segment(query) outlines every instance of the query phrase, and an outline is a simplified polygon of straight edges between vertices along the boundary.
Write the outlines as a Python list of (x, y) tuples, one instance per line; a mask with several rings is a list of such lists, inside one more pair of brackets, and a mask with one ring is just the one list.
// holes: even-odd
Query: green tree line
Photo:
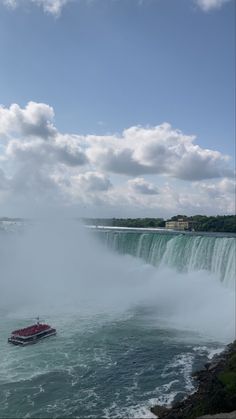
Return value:
[(143, 228), (150, 228), (165, 227), (165, 221), (176, 221), (180, 218), (192, 221), (194, 222), (194, 231), (217, 232), (225, 232), (236, 233), (236, 215), (225, 215), (223, 216), (219, 215), (215, 216), (197, 215), (191, 216), (189, 217), (185, 215), (176, 215), (167, 220), (165, 220), (162, 218), (84, 218), (83, 222), (88, 225), (99, 225), (103, 226)]

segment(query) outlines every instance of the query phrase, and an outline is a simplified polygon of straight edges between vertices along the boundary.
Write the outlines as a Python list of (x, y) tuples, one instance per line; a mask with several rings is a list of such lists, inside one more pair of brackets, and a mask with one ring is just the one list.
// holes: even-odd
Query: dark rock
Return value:
[(214, 361), (216, 362), (211, 363), (208, 368), (208, 371), (211, 371), (215, 369), (219, 366), (219, 361)]
[(151, 408), (151, 412), (155, 414), (156, 416), (161, 417), (169, 412), (169, 409), (166, 407), (159, 405), (157, 405)]
[[(234, 343), (228, 346), (224, 352), (219, 355), (214, 356), (211, 363), (207, 363), (204, 369), (193, 374), (194, 378), (198, 381), (198, 390), (182, 401), (175, 403), (170, 409), (162, 406), (155, 406), (150, 410), (161, 419), (192, 419), (201, 417), (201, 415), (208, 414), (213, 415), (219, 412), (230, 412), (236, 409), (236, 393), (231, 390), (236, 383), (232, 382), (232, 377), (236, 377), (236, 365), (235, 361), (236, 351), (236, 340)], [(227, 418), (232, 419), (236, 419), (236, 416), (225, 416), (221, 419)], [(223, 381), (227, 378), (227, 374), (229, 374), (229, 383)], [(224, 378), (222, 381), (222, 373)], [(210, 417), (214, 418), (214, 416), (208, 416)]]

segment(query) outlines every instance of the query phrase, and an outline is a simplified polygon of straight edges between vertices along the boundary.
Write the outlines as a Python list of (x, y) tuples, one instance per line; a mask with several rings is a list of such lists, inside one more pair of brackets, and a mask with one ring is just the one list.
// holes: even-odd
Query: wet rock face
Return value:
[(163, 406), (156, 405), (155, 407), (151, 408), (151, 412), (155, 414), (159, 419), (160, 416), (160, 418), (162, 417), (169, 412), (169, 409)]
[[(174, 404), (170, 409), (162, 406), (155, 406), (150, 410), (160, 419), (193, 419), (205, 417), (204, 419), (210, 418), (214, 419), (236, 419), (236, 341), (234, 343), (229, 345), (223, 353), (214, 357), (211, 363), (207, 363), (204, 369), (193, 374), (194, 378), (199, 382), (198, 390), (183, 401)], [(218, 413), (220, 412), (227, 412), (225, 413)]]

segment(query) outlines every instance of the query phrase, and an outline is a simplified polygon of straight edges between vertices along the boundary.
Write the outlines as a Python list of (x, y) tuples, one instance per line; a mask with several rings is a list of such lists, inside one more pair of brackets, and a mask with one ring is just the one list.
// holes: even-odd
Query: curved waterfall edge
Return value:
[(155, 232), (117, 231), (100, 231), (96, 232), (105, 244), (109, 248), (122, 254), (128, 254), (142, 259), (146, 262), (157, 267), (166, 267), (175, 269), (181, 272), (190, 272), (204, 270), (213, 274), (226, 286), (232, 288), (235, 284), (235, 277), (236, 267), (235, 260), (236, 238), (232, 237), (220, 237), (216, 235), (202, 235), (194, 234), (188, 235), (179, 233), (175, 234)]

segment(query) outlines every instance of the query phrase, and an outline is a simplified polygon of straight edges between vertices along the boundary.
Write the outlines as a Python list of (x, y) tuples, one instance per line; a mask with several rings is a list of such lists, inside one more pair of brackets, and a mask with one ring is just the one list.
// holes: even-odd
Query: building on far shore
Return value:
[(165, 228), (169, 229), (182, 230), (194, 230), (194, 225), (196, 224), (192, 221), (184, 218), (180, 218), (177, 220), (166, 221), (165, 226)]

